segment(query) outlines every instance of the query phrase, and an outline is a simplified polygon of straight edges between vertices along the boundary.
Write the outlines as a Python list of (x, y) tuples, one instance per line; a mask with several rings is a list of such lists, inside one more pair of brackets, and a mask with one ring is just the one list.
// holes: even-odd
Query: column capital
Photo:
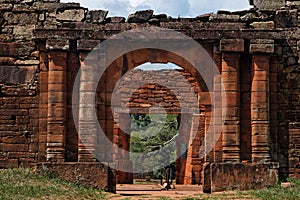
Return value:
[(220, 44), (220, 48), (221, 52), (234, 52), (236, 53), (240, 52), (244, 52), (245, 50), (245, 41), (242, 39), (221, 39)]
[(251, 40), (250, 41), (250, 45), (249, 52), (252, 54), (274, 54), (275, 52), (275, 41), (272, 39), (253, 39)]

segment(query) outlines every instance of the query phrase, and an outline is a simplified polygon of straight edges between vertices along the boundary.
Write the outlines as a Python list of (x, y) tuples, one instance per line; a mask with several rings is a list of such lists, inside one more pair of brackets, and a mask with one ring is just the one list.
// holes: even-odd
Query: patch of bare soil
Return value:
[(183, 185), (179, 185), (175, 186), (175, 189), (167, 190), (161, 190), (161, 186), (159, 184), (145, 185), (138, 185), (132, 184), (134, 185), (117, 185), (117, 194), (113, 194), (108, 197), (108, 199), (117, 200), (154, 200), (159, 199), (163, 200), (180, 199), (220, 199), (226, 199), (245, 200), (256, 199), (252, 197), (247, 195), (236, 194), (238, 192), (223, 192), (209, 195), (202, 192), (202, 186), (192, 185), (187, 186)]

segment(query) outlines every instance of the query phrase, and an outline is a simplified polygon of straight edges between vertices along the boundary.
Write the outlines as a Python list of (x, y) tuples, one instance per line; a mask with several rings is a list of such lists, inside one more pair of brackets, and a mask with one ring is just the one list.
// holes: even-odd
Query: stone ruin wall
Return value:
[(165, 69), (163, 70), (133, 70), (125, 74), (122, 78), (117, 87), (116, 93), (120, 95), (121, 107), (127, 108), (131, 108), (133, 112), (140, 112), (144, 113), (143, 108), (146, 109), (156, 105), (164, 108), (167, 112), (179, 114), (181, 107), (186, 108), (199, 108), (200, 100), (204, 102), (204, 98), (200, 96), (201, 91), (197, 82), (193, 76), (185, 70), (181, 69), (173, 69), (169, 70)]
[[(107, 17), (107, 11), (93, 11), (82, 7), (76, 3), (61, 3), (55, 0), (32, 1), (10, 0), (0, 0), (0, 69), (1, 73), (0, 122), (0, 168), (26, 166), (30, 163), (42, 162), (46, 161), (47, 125), (48, 112), (47, 108), (48, 88), (48, 61), (44, 55), (50, 50), (69, 51), (60, 57), (62, 62), (67, 60), (69, 68), (66, 75), (68, 80), (67, 91), (71, 94), (72, 82), (78, 69), (79, 60), (70, 59), (72, 55), (87, 52), (98, 42), (106, 39), (115, 34), (138, 27), (156, 26), (176, 30), (185, 34), (199, 41), (213, 41), (214, 45), (207, 48), (214, 57), (217, 65), (222, 65), (217, 52), (243, 52), (250, 54), (270, 55), (275, 58), (272, 62), (275, 67), (270, 87), (272, 87), (274, 92), (270, 94), (271, 122), (272, 134), (276, 136), (278, 142), (272, 150), (273, 159), (280, 161), (281, 175), (288, 175), (299, 178), (300, 170), (300, 89), (300, 6), (299, 1), (272, 1), (252, 0), (258, 9), (232, 12), (220, 11), (216, 14), (206, 14), (191, 18), (172, 18), (165, 15), (153, 15), (152, 11), (141, 12), (130, 16), (127, 20), (122, 17)], [(76, 132), (70, 123), (70, 132), (68, 141), (69, 149), (66, 153), (66, 157), (71, 161), (75, 161), (77, 143)], [(245, 89), (242, 96), (249, 97), (249, 81), (251, 77), (247, 77), (241, 81)], [(245, 56), (240, 60), (247, 66), (242, 71), (249, 67), (249, 56)], [(17, 76), (9, 79), (4, 77), (8, 72)], [(17, 70), (21, 75), (16, 75)], [(274, 3), (271, 7), (270, 2)]]

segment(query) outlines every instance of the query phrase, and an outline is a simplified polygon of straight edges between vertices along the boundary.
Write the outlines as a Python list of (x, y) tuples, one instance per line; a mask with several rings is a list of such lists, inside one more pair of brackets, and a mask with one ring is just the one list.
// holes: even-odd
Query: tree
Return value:
[[(131, 159), (133, 162), (133, 167), (135, 171), (139, 171), (143, 172), (148, 171), (153, 171), (158, 177), (157, 171), (167, 166), (176, 161), (176, 138), (178, 134), (178, 128), (177, 115), (173, 114), (131, 114), (131, 130), (130, 145)], [(173, 167), (175, 171), (175, 164), (173, 163)]]

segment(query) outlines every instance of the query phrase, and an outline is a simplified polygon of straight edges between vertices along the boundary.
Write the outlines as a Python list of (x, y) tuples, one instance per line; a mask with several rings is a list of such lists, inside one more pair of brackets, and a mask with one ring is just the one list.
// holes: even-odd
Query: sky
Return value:
[(154, 70), (169, 69), (183, 69), (178, 66), (172, 63), (163, 64), (159, 63), (151, 63), (147, 62), (149, 63), (145, 63), (141, 65), (134, 69), (149, 70)]
[(100, 9), (109, 11), (108, 16), (121, 16), (126, 17), (130, 14), (138, 10), (153, 9), (155, 14), (159, 14), (163, 13), (173, 17), (195, 17), (202, 14), (208, 13), (215, 12), (219, 10), (228, 10), (232, 11), (237, 10), (244, 10), (250, 8), (249, 4), (249, 0), (61, 0), (61, 2), (76, 2), (81, 3), (81, 6), (89, 8), (91, 10), (96, 10)]

